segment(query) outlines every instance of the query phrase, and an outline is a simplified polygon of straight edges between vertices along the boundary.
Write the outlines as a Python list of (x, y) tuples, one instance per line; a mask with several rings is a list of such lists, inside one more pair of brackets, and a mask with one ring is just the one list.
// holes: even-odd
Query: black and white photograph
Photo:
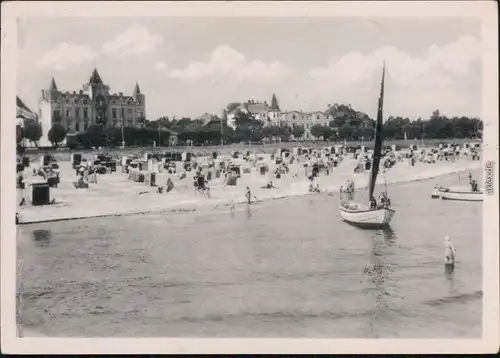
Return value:
[(28, 2), (2, 2), (2, 88), (1, 145), (2, 350), (6, 353), (460, 353), (497, 353), (499, 344), (498, 237), (498, 40), (497, 2), (185, 2)]

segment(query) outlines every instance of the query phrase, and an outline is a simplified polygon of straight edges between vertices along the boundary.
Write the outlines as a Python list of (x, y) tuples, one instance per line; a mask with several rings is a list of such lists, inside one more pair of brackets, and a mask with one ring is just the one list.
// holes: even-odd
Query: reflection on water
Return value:
[(376, 307), (368, 322), (368, 327), (370, 336), (375, 338), (380, 336), (377, 332), (377, 326), (380, 324), (379, 321), (384, 319), (393, 308), (389, 299), (392, 295), (390, 294), (391, 288), (398, 284), (395, 282), (390, 282), (393, 278), (392, 274), (393, 270), (391, 258), (394, 255), (392, 247), (396, 237), (394, 230), (388, 226), (387, 228), (381, 229), (370, 235), (371, 245), (371, 249), (369, 259), (371, 266), (365, 268), (365, 275), (369, 277), (370, 287), (364, 290), (370, 292), (372, 297), (374, 297), (374, 303)]
[(391, 228), (393, 227), (387, 226), (389, 227), (385, 227), (379, 231), (383, 236), (384, 239), (388, 244), (390, 247), (393, 243), (394, 244), (396, 236), (395, 231)]
[(35, 230), (31, 233), (33, 234), (33, 238), (37, 246), (41, 247), (45, 247), (49, 245), (51, 241), (52, 236), (51, 235), (51, 231), (49, 230)]
[(247, 205), (246, 207), (246, 211), (247, 219), (251, 219), (252, 217), (252, 211), (250, 205)]
[(451, 280), (453, 279), (453, 275), (455, 266), (454, 264), (450, 265), (451, 264), (445, 264), (445, 276), (447, 280)]

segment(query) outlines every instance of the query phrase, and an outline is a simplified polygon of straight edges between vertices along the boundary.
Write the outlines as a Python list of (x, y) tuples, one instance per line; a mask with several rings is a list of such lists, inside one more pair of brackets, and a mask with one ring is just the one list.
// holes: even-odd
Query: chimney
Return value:
[(119, 96), (122, 97), (123, 96), (123, 92), (119, 92)]
[(79, 90), (79, 94), (82, 95), (83, 94), (83, 90)]

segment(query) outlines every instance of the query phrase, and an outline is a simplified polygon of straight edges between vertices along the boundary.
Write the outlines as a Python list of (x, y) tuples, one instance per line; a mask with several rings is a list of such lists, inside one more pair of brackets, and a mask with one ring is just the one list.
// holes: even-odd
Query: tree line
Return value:
[[(215, 116), (207, 124), (190, 118), (172, 119), (161, 117), (154, 121), (142, 119), (140, 127), (105, 127), (101, 124), (93, 124), (83, 132), (70, 136), (62, 125), (58, 123), (54, 124), (48, 133), (48, 138), (53, 146), (59, 146), (67, 137), (67, 145), (88, 147), (107, 146), (112, 147), (122, 145), (122, 138), (126, 146), (150, 146), (154, 144), (168, 145), (170, 136), (175, 133), (180, 144), (213, 145), (246, 142), (286, 142), (294, 139), (301, 139), (306, 131), (302, 125), (264, 126), (263, 122), (256, 119), (250, 114), (240, 111), (235, 114), (235, 128), (228, 127), (227, 121)], [(415, 120), (403, 117), (389, 117), (384, 123), (384, 137), (388, 139), (451, 139), (474, 138), (478, 139), (482, 138), (483, 122), (477, 117), (446, 117), (437, 110), (427, 119), (419, 118)], [(328, 108), (327, 112), (333, 119), (326, 125), (316, 124), (309, 129), (311, 136), (318, 140), (356, 140), (373, 140), (375, 121), (363, 113), (355, 111), (344, 105), (336, 105)], [(17, 126), (16, 130), (18, 147), (24, 138), (37, 145), (42, 135), (42, 130), (38, 122), (30, 120), (25, 122), (23, 127)]]

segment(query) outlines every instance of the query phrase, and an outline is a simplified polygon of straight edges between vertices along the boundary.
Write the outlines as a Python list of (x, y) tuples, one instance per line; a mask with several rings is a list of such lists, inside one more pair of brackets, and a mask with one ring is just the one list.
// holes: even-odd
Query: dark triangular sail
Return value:
[(382, 74), (381, 86), (380, 95), (378, 103), (378, 107), (376, 123), (375, 132), (375, 141), (372, 161), (370, 177), (369, 188), (369, 198), (372, 198), (374, 190), (379, 169), (379, 166), (382, 153), (383, 133), (383, 105), (384, 93), (385, 71), (385, 62), (384, 64)]

